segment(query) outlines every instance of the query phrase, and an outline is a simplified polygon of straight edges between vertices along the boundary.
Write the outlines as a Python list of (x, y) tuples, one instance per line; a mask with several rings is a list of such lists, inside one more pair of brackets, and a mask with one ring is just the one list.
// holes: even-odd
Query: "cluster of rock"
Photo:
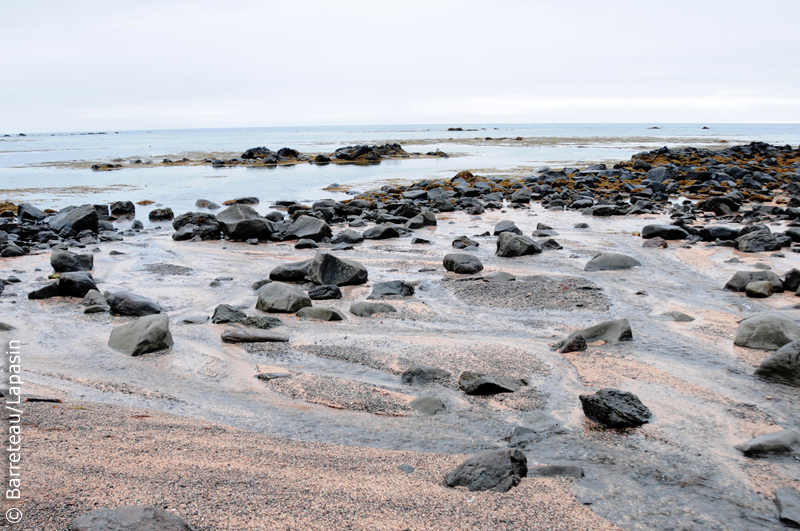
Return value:
[[(376, 162), (387, 159), (408, 158), (423, 156), (419, 153), (407, 153), (399, 143), (387, 144), (380, 145), (358, 145), (339, 148), (332, 153), (326, 154), (318, 154), (314, 156), (302, 153), (295, 149), (286, 147), (273, 152), (265, 146), (247, 149), (239, 158), (225, 159), (204, 159), (203, 163), (209, 163), (216, 166), (244, 164), (276, 165), (281, 164), (294, 164), (303, 162), (310, 163), (325, 164), (333, 162), (365, 163)], [(446, 153), (439, 151), (424, 154), (428, 156), (447, 157)]]

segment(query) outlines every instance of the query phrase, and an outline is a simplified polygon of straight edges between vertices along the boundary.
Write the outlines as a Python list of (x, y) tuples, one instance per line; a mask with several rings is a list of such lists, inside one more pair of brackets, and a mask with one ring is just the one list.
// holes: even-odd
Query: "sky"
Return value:
[(72, 0), (0, 1), (0, 133), (223, 127), (388, 124), (561, 123), (800, 123), (800, 0), (713, 0), (587, 1), (457, 0), (331, 1), (139, 0), (135, 2)]

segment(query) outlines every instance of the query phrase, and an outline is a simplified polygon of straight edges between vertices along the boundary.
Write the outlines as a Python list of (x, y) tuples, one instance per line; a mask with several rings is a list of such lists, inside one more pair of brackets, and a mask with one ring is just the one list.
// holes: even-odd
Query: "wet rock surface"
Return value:
[(449, 487), (465, 486), (471, 491), (493, 490), (497, 492), (506, 492), (519, 484), (522, 478), (526, 477), (528, 472), (526, 455), (519, 450), (504, 449), (487, 451), (472, 457), (448, 474), (445, 481)]

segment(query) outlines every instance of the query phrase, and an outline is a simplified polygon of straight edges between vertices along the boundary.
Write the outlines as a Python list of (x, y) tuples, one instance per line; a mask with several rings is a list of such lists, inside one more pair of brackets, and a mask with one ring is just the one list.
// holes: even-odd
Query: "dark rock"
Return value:
[(128, 201), (118, 201), (113, 203), (110, 208), (111, 215), (117, 218), (131, 218), (135, 216), (135, 206), (132, 202)]
[(357, 244), (363, 242), (364, 238), (359, 233), (352, 230), (346, 229), (335, 236), (331, 241), (331, 243), (336, 244), (344, 243), (351, 244)]
[(784, 279), (782, 283), (784, 290), (796, 292), (800, 286), (800, 270), (793, 268), (786, 273)]
[(358, 262), (340, 258), (328, 253), (317, 253), (308, 265), (307, 274), (315, 284), (322, 285), (335, 285), (339, 286), (348, 285), (359, 285), (367, 282), (368, 278), (368, 272), (365, 266)]
[(395, 280), (376, 283), (373, 287), (373, 292), (366, 298), (371, 299), (388, 299), (408, 297), (412, 296), (415, 290), (413, 285), (403, 280)]
[(69, 526), (68, 531), (194, 531), (193, 527), (183, 519), (166, 511), (159, 507), (145, 506), (124, 506), (114, 509), (99, 509), (83, 515), (72, 521)]
[(311, 260), (306, 260), (304, 261), (292, 262), (280, 265), (273, 269), (269, 275), (271, 281), (292, 282), (303, 281), (307, 276)]
[(643, 265), (639, 261), (631, 257), (625, 255), (614, 253), (600, 253), (591, 259), (586, 265), (584, 271), (601, 271), (624, 270)]
[(447, 475), (446, 483), (450, 488), (462, 486), (466, 487), (471, 491), (484, 491), (491, 490), (503, 493), (518, 485), (523, 477), (527, 477), (527, 459), (524, 453), (516, 449), (501, 449), (485, 451), (468, 459)]
[(438, 381), (447, 380), (451, 376), (450, 372), (444, 369), (429, 366), (415, 365), (406, 370), (402, 375), (401, 378), (404, 383), (413, 384), (424, 384)]
[(746, 442), (736, 445), (735, 448), (747, 456), (753, 456), (773, 454), (782, 454), (792, 452), (800, 441), (800, 435), (796, 431), (789, 429), (771, 433), (757, 437)]
[(767, 380), (777, 381), (783, 383), (800, 387), (800, 340), (794, 340), (780, 348), (763, 362), (755, 371), (755, 375)]
[(386, 303), (357, 302), (351, 305), (349, 312), (360, 317), (370, 317), (375, 314), (380, 313), (388, 313), (397, 312), (396, 308)]
[(158, 208), (154, 209), (150, 212), (148, 216), (150, 221), (170, 221), (174, 219), (174, 213), (171, 208)]
[(519, 235), (511, 232), (502, 232), (497, 239), (496, 255), (502, 257), (514, 257), (527, 255), (538, 254), (542, 252), (542, 248), (539, 244), (529, 237), (523, 235)]
[(248, 316), (242, 311), (238, 310), (227, 304), (220, 304), (215, 309), (211, 320), (214, 324), (237, 323), (243, 322)]
[(306, 307), (297, 312), (297, 317), (302, 318), (313, 319), (323, 321), (343, 321), (347, 319), (343, 313), (338, 309), (327, 307)]
[(31, 221), (35, 222), (43, 220), (47, 215), (39, 209), (27, 203), (23, 203), (18, 206), (17, 216), (20, 221)]
[(778, 275), (770, 271), (740, 271), (735, 273), (725, 285), (723, 289), (731, 291), (744, 292), (748, 284), (759, 281), (767, 281), (771, 284), (773, 292), (784, 292), (783, 285)]
[(342, 293), (339, 287), (335, 285), (322, 285), (313, 288), (308, 291), (308, 295), (311, 300), (325, 300), (342, 299)]
[(483, 396), (504, 393), (511, 393), (517, 391), (529, 383), (525, 380), (506, 377), (494, 376), (481, 374), (470, 371), (465, 371), (460, 375), (459, 382), (459, 388), (467, 394)]
[(405, 224), (406, 228), (413, 229), (418, 229), (429, 226), (437, 226), (437, 221), (436, 217), (434, 213), (429, 211), (423, 211), (413, 217)]
[(680, 227), (673, 225), (648, 225), (642, 228), (641, 234), (643, 239), (647, 239), (659, 237), (665, 240), (681, 240), (685, 239), (690, 235), (687, 231)]
[(299, 239), (295, 245), (295, 249), (313, 249), (320, 248), (318, 244), (312, 240), (308, 239)]
[(261, 279), (251, 284), (251, 287), (255, 292), (263, 286), (273, 281), (269, 279)]
[(76, 208), (66, 208), (46, 220), (53, 231), (60, 232), (65, 229), (69, 229), (77, 233), (84, 230), (89, 230), (95, 233), (98, 231), (99, 218), (96, 210), (93, 205), (83, 205)]
[(691, 316), (681, 312), (675, 311), (671, 311), (665, 313), (660, 316), (663, 320), (669, 320), (677, 322), (690, 322), (695, 320), (695, 318)]
[(78, 254), (62, 250), (53, 250), (50, 256), (50, 263), (56, 273), (80, 271), (91, 271), (93, 267), (93, 254)]
[(366, 230), (363, 234), (363, 239), (378, 240), (394, 238), (398, 238), (400, 234), (396, 227), (390, 224), (380, 224)]
[(552, 465), (548, 466), (540, 466), (528, 470), (528, 477), (569, 477), (577, 479), (583, 478), (585, 476), (583, 468), (577, 465)]
[(515, 281), (516, 277), (509, 273), (501, 271), (497, 271), (483, 275), (482, 280), (486, 282), (502, 282)]
[(289, 342), (289, 336), (282, 334), (259, 329), (241, 328), (235, 328), (226, 330), (221, 333), (221, 341), (228, 343), (244, 343), (267, 342)]
[(59, 296), (58, 282), (52, 282), (29, 293), (28, 298), (32, 300), (40, 300)]
[(789, 526), (796, 527), (800, 527), (800, 494), (794, 489), (790, 487), (782, 487), (777, 489), (775, 496), (776, 503), (779, 513), (779, 518), (781, 522)]
[(411, 241), (411, 244), (419, 244), (423, 245), (427, 244), (431, 244), (431, 241), (421, 238), (417, 237), (413, 237)]
[(708, 227), (704, 227), (700, 230), (699, 234), (703, 241), (714, 242), (718, 240), (734, 240), (739, 237), (740, 233), (739, 229), (732, 228), (724, 226), (710, 226)]
[(256, 315), (258, 316), (248, 316), (238, 323), (248, 327), (262, 329), (271, 329), (282, 325), (283, 323), (280, 319), (270, 316)]
[(464, 249), (470, 247), (478, 247), (479, 243), (471, 239), (466, 236), (460, 236), (452, 241), (452, 247), (458, 249)]
[(775, 313), (763, 313), (742, 320), (733, 343), (738, 346), (766, 350), (776, 350), (793, 341), (800, 338), (800, 327), (792, 320), (784, 315)]
[(443, 264), (446, 270), (459, 274), (474, 274), (484, 269), (483, 266), (479, 259), (473, 255), (457, 253), (446, 254), (443, 260)]
[(242, 204), (236, 204), (227, 208), (216, 215), (216, 219), (220, 227), (227, 237), (235, 241), (243, 241), (254, 238), (261, 240), (266, 240), (274, 233), (278, 231), (278, 226), (274, 223), (260, 216), (252, 207)]
[(666, 240), (660, 237), (654, 237), (647, 240), (643, 243), (642, 247), (647, 248), (667, 248), (668, 244)]
[(302, 215), (292, 224), (286, 233), (284, 239), (288, 240), (295, 239), (310, 239), (316, 242), (320, 241), (324, 238), (328, 238), (332, 236), (332, 232), (330, 226), (322, 220), (313, 217)]
[(145, 297), (127, 292), (119, 291), (105, 299), (112, 312), (121, 315), (138, 316), (142, 316), (162, 313), (163, 311), (159, 305), (153, 301)]
[(264, 147), (255, 147), (247, 150), (242, 154), (240, 158), (247, 160), (260, 159), (265, 158), (272, 154), (272, 153), (268, 148)]
[(582, 335), (577, 335), (573, 337), (562, 346), (560, 350), (561, 353), (568, 353), (572, 352), (583, 351), (588, 348), (587, 343), (585, 339)]
[(652, 415), (648, 408), (633, 394), (613, 389), (605, 388), (592, 395), (580, 395), (580, 399), (584, 413), (591, 420), (607, 428), (627, 428), (636, 427), (649, 422)]
[(234, 199), (234, 203), (241, 205), (246, 205), (259, 204), (260, 202), (259, 198), (251, 196), (247, 197), (242, 197)]
[(60, 273), (58, 283), (58, 295), (64, 297), (77, 297), (84, 298), (89, 291), (97, 288), (91, 274), (87, 272), (81, 271), (77, 272)]
[(735, 239), (738, 250), (749, 253), (754, 252), (777, 251), (781, 249), (782, 245), (774, 235), (767, 231), (760, 230), (745, 234)]
[(517, 227), (513, 221), (508, 220), (504, 220), (495, 225), (493, 235), (498, 236), (501, 234), (506, 232), (521, 235), (523, 234), (521, 230)]
[(130, 323), (119, 326), (112, 330), (108, 343), (111, 348), (135, 356), (168, 348), (174, 344), (169, 328), (169, 317), (163, 313), (142, 317)]
[(256, 308), (262, 311), (277, 313), (294, 313), (302, 308), (312, 306), (311, 299), (303, 292), (293, 286), (280, 282), (273, 282), (261, 288), (258, 292), (258, 299), (256, 304)]
[(331, 162), (331, 158), (324, 154), (320, 154), (315, 157), (314, 162), (318, 164), (322, 164)]
[(569, 343), (578, 336), (582, 336), (588, 344), (597, 341), (603, 341), (606, 343), (614, 343), (622, 341), (629, 341), (633, 339), (632, 332), (629, 321), (626, 319), (605, 321), (587, 328), (574, 332), (564, 340), (557, 343), (553, 346), (554, 350), (561, 348)]

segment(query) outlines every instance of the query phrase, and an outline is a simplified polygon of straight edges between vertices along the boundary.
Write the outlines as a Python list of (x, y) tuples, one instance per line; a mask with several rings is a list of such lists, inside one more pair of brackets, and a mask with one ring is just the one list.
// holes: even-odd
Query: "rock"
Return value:
[(50, 256), (50, 263), (56, 273), (80, 271), (91, 271), (93, 267), (93, 254), (78, 254), (63, 250), (53, 250)]
[(394, 238), (398, 238), (400, 235), (399, 231), (392, 224), (380, 224), (366, 230), (363, 234), (363, 239), (378, 240)]
[(772, 287), (773, 292), (784, 292), (783, 285), (778, 275), (770, 271), (740, 271), (735, 273), (725, 285), (723, 289), (733, 291), (741, 292), (745, 291), (748, 284), (759, 281), (769, 281)]
[(780, 454), (792, 452), (800, 440), (800, 435), (796, 431), (789, 429), (771, 433), (757, 437), (741, 444), (735, 445), (735, 448), (748, 457), (752, 456), (774, 454)]
[(266, 365), (256, 365), (257, 372), (256, 377), (259, 379), (267, 381), (280, 378), (290, 378), (293, 376), (291, 372), (284, 368)]
[(77, 272), (60, 273), (58, 283), (58, 295), (64, 297), (85, 297), (89, 291), (98, 289), (91, 274), (87, 272), (81, 271)]
[(244, 312), (236, 309), (226, 304), (220, 304), (215, 309), (211, 319), (213, 324), (239, 323), (245, 320), (247, 316)]
[(259, 329), (241, 328), (236, 328), (223, 331), (221, 334), (222, 341), (228, 343), (243, 343), (266, 342), (288, 342), (290, 338), (286, 335)]
[(283, 325), (282, 321), (275, 317), (258, 315), (256, 316), (247, 316), (241, 321), (239, 323), (245, 326), (254, 328), (265, 329), (270, 329)]
[(197, 199), (195, 206), (199, 208), (206, 208), (210, 210), (216, 210), (222, 207), (221, 206), (211, 201), (203, 199)]
[(320, 241), (324, 238), (328, 238), (332, 236), (332, 232), (330, 226), (322, 220), (313, 217), (302, 215), (290, 226), (284, 238), (285, 240), (300, 239), (310, 239), (316, 242)]
[(168, 348), (174, 344), (169, 328), (169, 317), (163, 313), (142, 317), (130, 323), (119, 326), (112, 330), (108, 343), (111, 348), (135, 356)]
[(516, 204), (520, 204), (529, 203), (532, 197), (532, 191), (526, 188), (521, 188), (512, 193), (510, 198), (510, 202)]
[(478, 258), (473, 255), (460, 253), (452, 253), (446, 255), (443, 260), (443, 264), (446, 270), (459, 274), (474, 274), (482, 270), (483, 270), (483, 265)]
[(523, 233), (515, 224), (513, 221), (508, 220), (504, 220), (495, 225), (493, 236), (498, 236), (503, 233), (511, 233), (519, 235), (522, 235)]
[(695, 320), (695, 318), (684, 313), (676, 311), (672, 311), (664, 313), (660, 317), (664, 320), (670, 320), (678, 322), (690, 322)]
[(0, 322), (0, 331), (11, 331), (16, 329), (16, 327), (10, 324), (4, 322)]
[(92, 313), (103, 313), (109, 311), (110, 307), (103, 296), (96, 290), (90, 290), (84, 297), (82, 304), (85, 307), (83, 312), (88, 314)]
[(311, 299), (303, 292), (293, 286), (280, 282), (273, 282), (261, 288), (258, 292), (258, 299), (256, 305), (257, 309), (268, 312), (294, 313), (302, 308), (312, 306)]
[(112, 204), (110, 208), (111, 215), (117, 218), (131, 218), (135, 216), (135, 206), (132, 202), (128, 201), (117, 201)]
[(752, 253), (753, 252), (779, 251), (782, 246), (778, 239), (767, 230), (757, 230), (738, 237), (735, 241), (739, 251)]
[(308, 239), (299, 239), (295, 245), (295, 249), (314, 249), (320, 247), (317, 243), (312, 240)]
[(142, 316), (163, 313), (162, 308), (155, 302), (145, 297), (127, 292), (120, 291), (115, 293), (106, 299), (108, 305), (110, 306), (111, 312), (121, 315), (138, 316)]
[(314, 162), (318, 164), (322, 164), (329, 163), (331, 162), (331, 158), (324, 154), (320, 154), (315, 157)]
[(755, 371), (755, 375), (767, 380), (777, 381), (783, 383), (800, 387), (800, 340), (795, 340), (786, 344), (761, 363), (761, 364)]
[(800, 338), (800, 327), (794, 321), (783, 315), (775, 313), (763, 313), (748, 318), (741, 321), (734, 341), (735, 345), (743, 347), (768, 350), (776, 350), (793, 341)]
[(560, 349), (560, 353), (568, 353), (572, 352), (583, 351), (588, 348), (586, 340), (582, 335), (576, 335), (566, 342)]
[(427, 244), (431, 244), (431, 241), (429, 240), (417, 237), (413, 237), (411, 241), (411, 244), (423, 244), (421, 245)]
[(800, 286), (800, 270), (793, 268), (786, 273), (782, 283), (784, 290), (796, 292)]
[(33, 291), (28, 293), (28, 298), (32, 300), (40, 300), (59, 296), (58, 282), (52, 282)]
[(274, 223), (260, 216), (256, 210), (245, 204), (237, 204), (228, 207), (216, 215), (216, 219), (221, 229), (229, 239), (236, 241), (243, 241), (254, 238), (261, 240), (266, 240), (274, 233), (278, 231), (278, 226)]
[(552, 465), (550, 466), (542, 466), (533, 468), (528, 470), (528, 477), (569, 477), (579, 479), (585, 477), (585, 474), (583, 468), (577, 465)]
[(148, 216), (150, 221), (170, 221), (174, 219), (174, 213), (171, 208), (158, 208), (154, 209), (150, 212)]
[(498, 271), (499, 272), (494, 272), (483, 275), (482, 279), (486, 282), (500, 282), (515, 281), (516, 277), (512, 274), (506, 272)]
[(363, 242), (364, 238), (358, 232), (348, 229), (346, 229), (335, 236), (331, 241), (331, 243), (336, 244), (344, 243), (351, 244), (357, 244)]
[(647, 248), (667, 248), (668, 244), (666, 240), (660, 237), (654, 237), (647, 240), (643, 243), (642, 247)]
[(259, 204), (260, 202), (259, 198), (253, 196), (244, 197), (236, 198), (233, 200), (235, 204), (246, 205)]
[(35, 222), (43, 220), (47, 215), (39, 209), (27, 203), (22, 203), (18, 206), (17, 213), (17, 218), (21, 221), (31, 221)]
[(466, 487), (471, 491), (480, 491), (493, 490), (497, 492), (506, 492), (519, 484), (522, 478), (527, 476), (527, 459), (524, 453), (517, 449), (501, 449), (485, 451), (468, 459), (447, 475), (446, 483), (450, 488), (462, 486)]
[(323, 321), (343, 321), (347, 319), (343, 313), (338, 309), (327, 307), (306, 307), (298, 311), (296, 315), (300, 318), (305, 318)]
[(422, 413), (429, 415), (434, 415), (448, 411), (447, 410), (447, 406), (441, 399), (431, 396), (420, 396), (411, 401), (408, 405), (411, 408)]
[(699, 234), (703, 241), (714, 242), (718, 240), (731, 241), (739, 237), (740, 233), (739, 229), (722, 226), (708, 226), (700, 229)]
[(66, 208), (46, 220), (52, 230), (58, 233), (66, 228), (78, 233), (84, 230), (89, 230), (96, 234), (99, 227), (99, 219), (97, 211), (93, 205), (83, 205), (76, 208)]
[(15, 257), (22, 256), (27, 253), (22, 248), (18, 246), (13, 243), (8, 243), (5, 247), (0, 254), (0, 256), (5, 257)]
[(179, 322), (179, 324), (186, 325), (202, 324), (206, 323), (209, 319), (207, 315), (195, 315), (182, 318)]
[(307, 260), (303, 261), (293, 262), (281, 265), (275, 268), (270, 272), (269, 277), (271, 281), (288, 282), (292, 282), (303, 281), (308, 275), (308, 269), (311, 263), (311, 260)]
[(446, 380), (451, 376), (450, 372), (444, 369), (429, 366), (415, 365), (406, 370), (402, 375), (401, 379), (404, 383), (413, 384), (423, 384), (437, 381)]
[(574, 228), (579, 229), (587, 229), (591, 227), (586, 223), (578, 223), (574, 225)]
[(392, 299), (412, 296), (415, 293), (414, 286), (407, 282), (402, 280), (396, 280), (394, 281), (389, 281), (376, 283), (373, 287), (373, 292), (366, 298), (371, 299)]
[(588, 344), (597, 341), (603, 341), (606, 343), (615, 343), (621, 341), (628, 341), (633, 339), (632, 332), (629, 321), (626, 319), (605, 321), (585, 329), (574, 332), (564, 340), (552, 346), (554, 350), (561, 348), (579, 335), (583, 337)]
[(648, 225), (642, 228), (641, 234), (643, 239), (649, 239), (659, 237), (665, 240), (681, 240), (686, 239), (689, 235), (689, 233), (681, 227), (673, 225)]
[(251, 284), (251, 289), (255, 291), (256, 291), (265, 285), (273, 281), (269, 279), (261, 279)]
[(631, 257), (625, 255), (614, 253), (600, 253), (591, 259), (584, 267), (584, 271), (601, 271), (624, 270), (643, 265), (639, 261)]
[(335, 285), (339, 286), (350, 285), (357, 285), (366, 283), (368, 279), (368, 272), (365, 266), (358, 262), (340, 258), (328, 253), (317, 253), (308, 265), (307, 274), (315, 284), (322, 285)]
[(173, 227), (177, 232), (172, 236), (174, 240), (179, 241), (190, 240), (198, 237), (204, 241), (221, 239), (221, 231), (220, 226), (213, 214), (197, 212), (187, 212), (174, 219), (172, 223)]
[(535, 242), (544, 250), (560, 250), (563, 248), (555, 239), (551, 238), (539, 240)]
[(790, 487), (782, 487), (777, 490), (775, 495), (776, 499), (776, 504), (778, 508), (780, 521), (783, 523), (793, 527), (800, 527), (800, 494), (794, 489)]
[(473, 247), (477, 248), (479, 245), (479, 243), (467, 237), (462, 235), (452, 241), (452, 247), (458, 249), (464, 249), (469, 247)]
[(754, 298), (767, 298), (773, 294), (773, 288), (771, 282), (766, 280), (761, 281), (755, 281), (747, 283), (745, 290), (747, 297)]
[(325, 300), (342, 299), (342, 293), (339, 287), (335, 285), (322, 285), (313, 288), (308, 291), (308, 295), (311, 300)]
[(508, 438), (509, 447), (516, 448), (526, 448), (547, 438), (553, 435), (567, 433), (568, 431), (561, 423), (551, 416), (543, 412), (531, 412), (526, 426), (516, 426)]
[(124, 506), (114, 509), (99, 509), (83, 515), (77, 518), (70, 523), (68, 531), (194, 531), (193, 527), (183, 519), (166, 511), (159, 507), (145, 506)]
[(652, 415), (648, 408), (642, 404), (638, 397), (630, 393), (607, 388), (600, 390), (592, 395), (580, 395), (580, 399), (584, 413), (591, 420), (607, 428), (627, 428), (636, 427), (649, 422)]
[(436, 217), (434, 213), (430, 211), (423, 211), (418, 214), (410, 219), (406, 222), (405, 227), (411, 229), (420, 229), (424, 227), (431, 226), (437, 226), (437, 221)]
[(397, 312), (396, 308), (388, 304), (384, 303), (357, 302), (351, 305), (349, 312), (360, 317), (370, 317), (375, 314), (380, 313), (388, 313)]
[(542, 247), (531, 238), (523, 235), (518, 235), (511, 232), (503, 232), (498, 237), (497, 242), (496, 255), (502, 257), (512, 257), (537, 254), (542, 253)]
[(506, 377), (494, 376), (481, 374), (470, 371), (465, 371), (460, 375), (459, 382), (459, 388), (467, 394), (483, 396), (504, 393), (511, 393), (517, 391), (529, 383), (525, 380)]

